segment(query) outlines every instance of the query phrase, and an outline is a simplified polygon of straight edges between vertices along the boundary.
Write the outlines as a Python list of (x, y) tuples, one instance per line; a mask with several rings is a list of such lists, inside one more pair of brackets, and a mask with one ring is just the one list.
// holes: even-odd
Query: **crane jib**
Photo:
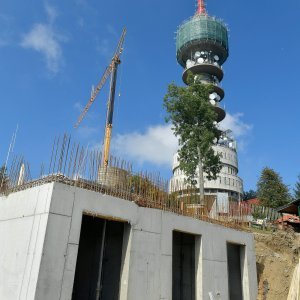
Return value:
[(118, 66), (121, 62), (120, 57), (123, 51), (123, 45), (126, 33), (126, 29), (124, 28), (120, 39), (110, 65), (106, 68), (101, 79), (97, 85), (83, 111), (79, 117), (77, 122), (74, 127), (76, 128), (81, 122), (87, 113), (90, 107), (94, 102), (98, 94), (103, 87), (109, 75), (111, 75), (110, 90), (108, 105), (107, 111), (106, 128), (104, 140), (104, 150), (103, 163), (106, 168), (108, 163), (110, 148), (110, 144), (112, 129), (113, 117), (115, 96), (117, 75), (117, 70)]

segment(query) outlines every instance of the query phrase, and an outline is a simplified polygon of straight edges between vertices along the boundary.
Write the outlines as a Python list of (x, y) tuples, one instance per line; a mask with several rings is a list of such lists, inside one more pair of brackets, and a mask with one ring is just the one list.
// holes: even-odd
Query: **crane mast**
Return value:
[(120, 64), (120, 60), (113, 60), (111, 74), (110, 91), (108, 104), (106, 120), (106, 124), (104, 142), (103, 161), (104, 167), (108, 166), (109, 155), (110, 151), (110, 146), (112, 130), (113, 120), (114, 107), (115, 97), (116, 83), (117, 77), (118, 65)]
[(104, 144), (102, 166), (106, 168), (108, 165), (110, 150), (111, 137), (112, 133), (113, 121), (113, 115), (114, 109), (115, 95), (117, 76), (118, 65), (121, 63), (120, 57), (122, 53), (124, 41), (126, 33), (126, 28), (124, 28), (118, 43), (116, 50), (109, 66), (105, 70), (101, 79), (97, 85), (84, 109), (80, 115), (74, 127), (77, 128), (84, 118), (90, 107), (92, 105), (101, 89), (102, 89), (107, 80), (109, 76), (111, 77), (110, 84), (109, 98), (107, 106), (106, 122)]

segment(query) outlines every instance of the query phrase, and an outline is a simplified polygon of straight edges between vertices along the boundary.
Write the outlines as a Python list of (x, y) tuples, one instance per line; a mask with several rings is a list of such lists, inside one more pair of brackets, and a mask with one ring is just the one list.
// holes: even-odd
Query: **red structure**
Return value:
[(278, 209), (278, 212), (282, 214), (282, 217), (278, 219), (276, 223), (278, 223), (281, 228), (283, 229), (286, 227), (293, 227), (295, 231), (300, 232), (300, 199), (293, 201), (282, 207)]
[(260, 200), (256, 198), (252, 198), (254, 199), (249, 199), (242, 202), (248, 205), (260, 205)]
[(207, 14), (205, 5), (205, 1), (203, 0), (198, 0), (198, 3), (197, 14), (205, 14), (205, 15)]

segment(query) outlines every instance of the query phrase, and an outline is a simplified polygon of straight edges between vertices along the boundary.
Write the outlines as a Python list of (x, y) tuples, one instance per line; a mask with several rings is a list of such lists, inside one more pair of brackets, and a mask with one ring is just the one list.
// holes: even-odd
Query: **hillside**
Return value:
[(272, 233), (254, 232), (256, 244), (256, 253), (257, 263), (258, 281), (259, 289), (258, 300), (282, 300), (287, 299), (288, 294), (294, 270), (299, 260), (300, 248), (300, 234), (296, 234), (292, 231), (285, 232), (283, 231), (277, 231), (279, 232)]

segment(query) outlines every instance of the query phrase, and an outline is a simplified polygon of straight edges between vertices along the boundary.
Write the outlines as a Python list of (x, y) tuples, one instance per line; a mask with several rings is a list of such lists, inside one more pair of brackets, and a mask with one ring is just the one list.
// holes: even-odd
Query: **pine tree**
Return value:
[(283, 183), (280, 175), (271, 168), (265, 167), (262, 171), (259, 179), (257, 185), (257, 195), (262, 204), (263, 205), (269, 207), (276, 208), (286, 204), (291, 201), (291, 196), (289, 193), (288, 187)]
[(298, 175), (298, 180), (295, 185), (294, 192), (294, 196), (296, 200), (300, 199), (300, 175)]
[(220, 156), (214, 152), (212, 147), (216, 138), (219, 138), (221, 132), (215, 127), (217, 116), (212, 106), (209, 102), (209, 95), (212, 91), (212, 87), (200, 83), (194, 80), (189, 80), (189, 85), (186, 87), (180, 87), (173, 84), (169, 84), (168, 91), (164, 99), (164, 106), (168, 114), (166, 121), (170, 121), (175, 135), (178, 136), (180, 148), (178, 152), (179, 156), (180, 169), (183, 170), (189, 181), (192, 185), (198, 170), (199, 182), (199, 188), (200, 200), (202, 201), (204, 197), (204, 185), (203, 172), (205, 172), (208, 180), (216, 179), (221, 169)]

